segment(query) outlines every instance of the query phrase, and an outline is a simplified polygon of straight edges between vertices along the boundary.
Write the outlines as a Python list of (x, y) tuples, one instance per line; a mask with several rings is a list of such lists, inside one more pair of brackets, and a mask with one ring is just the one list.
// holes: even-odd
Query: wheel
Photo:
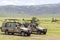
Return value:
[(30, 36), (32, 34), (28, 33), (27, 32), (27, 36)]
[(14, 35), (14, 33), (11, 33), (11, 35)]
[(25, 36), (25, 32), (21, 32), (21, 36)]
[(7, 35), (10, 33), (6, 30), (5, 33)]
[(43, 32), (43, 34), (46, 34), (46, 32)]

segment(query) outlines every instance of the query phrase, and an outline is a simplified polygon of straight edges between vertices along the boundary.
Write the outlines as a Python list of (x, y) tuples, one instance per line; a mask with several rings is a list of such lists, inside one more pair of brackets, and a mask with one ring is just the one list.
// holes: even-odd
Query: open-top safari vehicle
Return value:
[(27, 27), (31, 26), (30, 27), (30, 28), (32, 31), (33, 32), (31, 33), (36, 32), (39, 34), (46, 34), (47, 33), (47, 29), (39, 26), (38, 22), (34, 16), (32, 19), (33, 20), (27, 20), (25, 21), (30, 21), (30, 23), (26, 22), (23, 24)]

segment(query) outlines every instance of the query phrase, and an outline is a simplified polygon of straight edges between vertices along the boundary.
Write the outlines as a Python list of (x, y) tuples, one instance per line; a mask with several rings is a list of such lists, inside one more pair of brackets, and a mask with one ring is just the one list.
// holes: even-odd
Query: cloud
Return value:
[(45, 4), (56, 3), (60, 3), (60, 0), (0, 0), (0, 5), (38, 5)]

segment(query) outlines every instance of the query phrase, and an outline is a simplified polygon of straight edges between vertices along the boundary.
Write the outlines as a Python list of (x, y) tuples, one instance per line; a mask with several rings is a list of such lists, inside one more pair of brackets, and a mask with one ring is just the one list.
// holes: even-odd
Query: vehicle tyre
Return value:
[(21, 34), (21, 36), (25, 36), (25, 32), (22, 31)]
[(46, 32), (43, 32), (43, 34), (46, 34)]
[(11, 35), (14, 35), (14, 33), (11, 33)]
[(27, 36), (30, 36), (32, 34), (28, 33), (27, 32)]
[(8, 30), (6, 30), (5, 33), (7, 36), (9, 34)]

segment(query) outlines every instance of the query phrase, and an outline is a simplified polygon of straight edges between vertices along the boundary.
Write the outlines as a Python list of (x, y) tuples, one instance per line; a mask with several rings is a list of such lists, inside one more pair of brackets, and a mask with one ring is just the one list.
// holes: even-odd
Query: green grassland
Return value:
[[(48, 29), (46, 30), (48, 30), (46, 35), (43, 35), (33, 34), (29, 37), (19, 36), (17, 34), (15, 35), (6, 35), (0, 31), (0, 40), (60, 40), (60, 21), (56, 22), (51, 22), (52, 19), (50, 18), (37, 18), (41, 21), (38, 22), (41, 27), (44, 27)], [(1, 26), (3, 21), (1, 20), (7, 19), (9, 18), (0, 18), (0, 26)], [(21, 23), (23, 18), (17, 18), (15, 19), (20, 19), (20, 21)], [(27, 20), (28, 19), (32, 19), (30, 18), (25, 18)], [(59, 20), (60, 20), (60, 18), (55, 18)]]

